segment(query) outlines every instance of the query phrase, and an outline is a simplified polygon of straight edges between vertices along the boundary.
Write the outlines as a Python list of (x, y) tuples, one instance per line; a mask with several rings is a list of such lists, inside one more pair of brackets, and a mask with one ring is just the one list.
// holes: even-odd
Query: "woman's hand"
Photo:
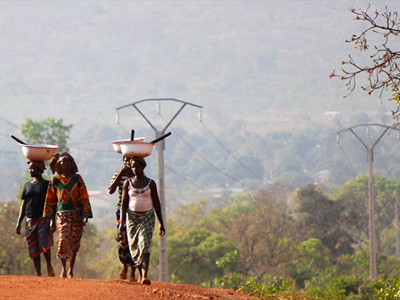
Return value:
[(86, 215), (83, 219), (83, 225), (86, 226), (88, 221), (88, 217)]
[(21, 235), (21, 224), (20, 223), (18, 224), (17, 225), (15, 229), (15, 231), (17, 235)]
[(120, 223), (118, 226), (117, 235), (116, 240), (119, 241), (121, 240), (122, 236), (123, 236), (126, 229), (125, 230), (125, 225), (124, 223)]
[(57, 228), (56, 229), (55, 221), (56, 220), (52, 219), (50, 221), (50, 232), (53, 233), (55, 232)]
[(165, 234), (165, 232), (166, 232), (164, 227), (163, 224), (160, 224), (159, 227), (159, 234), (162, 238)]

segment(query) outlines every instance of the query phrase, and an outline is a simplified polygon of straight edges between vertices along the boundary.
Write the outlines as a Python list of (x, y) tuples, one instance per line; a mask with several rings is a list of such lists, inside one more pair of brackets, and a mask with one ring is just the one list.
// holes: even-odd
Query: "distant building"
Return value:
[(324, 115), (331, 119), (336, 118), (340, 113), (341, 112), (332, 111), (328, 111), (324, 113)]
[(315, 183), (328, 183), (329, 181), (329, 171), (328, 169), (324, 169), (324, 170), (319, 171), (315, 173), (313, 175)]

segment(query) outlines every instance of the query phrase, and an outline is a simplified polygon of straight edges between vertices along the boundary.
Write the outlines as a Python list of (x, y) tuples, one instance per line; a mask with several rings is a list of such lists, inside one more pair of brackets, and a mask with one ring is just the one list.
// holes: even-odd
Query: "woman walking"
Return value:
[[(153, 180), (146, 177), (144, 171), (147, 164), (143, 158), (139, 157), (131, 160), (130, 164), (132, 171), (135, 175), (131, 179), (127, 179), (124, 183), (123, 189), (120, 220), (120, 225), (126, 224), (129, 247), (133, 262), (137, 265), (139, 272), (139, 283), (150, 285), (151, 283), (147, 277), (150, 260), (150, 247), (155, 224), (155, 214), (159, 222), (159, 235), (164, 236), (165, 232), (160, 203), (156, 184)], [(119, 226), (119, 233), (122, 234), (122, 226)]]
[(116, 215), (117, 225), (117, 229), (121, 226), (120, 234), (118, 234), (116, 239), (118, 243), (118, 255), (120, 262), (123, 266), (123, 267), (119, 275), (119, 279), (127, 279), (128, 266), (131, 266), (131, 271), (129, 281), (136, 281), (135, 276), (135, 265), (132, 260), (127, 239), (126, 229), (125, 224), (119, 224), (120, 217), (120, 213), (122, 197), (123, 185), (126, 180), (133, 177), (134, 175), (130, 167), (130, 159), (124, 156), (123, 157), (123, 161), (124, 167), (118, 171), (114, 173), (110, 184), (108, 188), (109, 194), (113, 194), (118, 187), (118, 199)]
[[(87, 223), (88, 219), (93, 217), (88, 194), (85, 184), (82, 178), (78, 173), (78, 168), (72, 156), (66, 152), (62, 152), (54, 155), (50, 163), (51, 172), (58, 173), (50, 181), (47, 193), (44, 210), (44, 217), (49, 218), (52, 232), (56, 231), (55, 218), (57, 215), (57, 222), (59, 241), (58, 246), (57, 257), (61, 260), (62, 268), (60, 277), (64, 278), (68, 277), (73, 279), (73, 271), (77, 253), (80, 247), (80, 242), (83, 232), (83, 228)], [(66, 267), (66, 263), (69, 259), (69, 269), (67, 274)]]
[(29, 173), (33, 180), (29, 182), (25, 183), (21, 197), (23, 201), (21, 206), (15, 231), (17, 235), (21, 235), (21, 223), (23, 218), (25, 217), (25, 226), (26, 238), (25, 236), (29, 251), (29, 256), (33, 261), (37, 276), (41, 276), (41, 260), (40, 255), (42, 252), (47, 264), (47, 275), (53, 277), (55, 276), (53, 267), (51, 261), (51, 248), (53, 245), (53, 232), (50, 232), (50, 223), (48, 219), (42, 218), (44, 205), (49, 182), (48, 180), (43, 179), (42, 175), (45, 169), (44, 161), (28, 161), (29, 167)]

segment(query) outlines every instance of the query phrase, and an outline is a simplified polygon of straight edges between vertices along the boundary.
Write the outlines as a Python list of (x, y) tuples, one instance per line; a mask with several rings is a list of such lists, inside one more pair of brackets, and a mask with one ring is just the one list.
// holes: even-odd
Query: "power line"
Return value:
[(390, 176), (393, 180), (394, 178), (394, 176), (393, 175), (388, 168), (384, 162), (378, 152), (377, 155), (381, 163), (386, 171)]
[(69, 146), (77, 144), (92, 143), (105, 140), (106, 139), (108, 139), (116, 137), (118, 135), (113, 134), (112, 136), (108, 136), (103, 138), (92, 140), (84, 140), (71, 143), (68, 143), (68, 147)]
[(183, 142), (193, 151), (208, 164), (222, 174), (236, 182), (240, 183), (251, 189), (254, 189), (254, 187), (248, 185), (235, 178), (234, 178), (217, 167), (208, 160), (201, 154), (188, 143), (175, 129), (171, 126), (172, 129)]
[(118, 124), (125, 132), (126, 133), (129, 135), (130, 133), (130, 131), (129, 131), (125, 128), (122, 126), (123, 125), (118, 122)]
[[(392, 220), (393, 218), (388, 215), (387, 210), (388, 204), (385, 208), (381, 201), (379, 197), (376, 197), (378, 203), (382, 209), (384, 214), (392, 225), (396, 228), (399, 228), (397, 224)], [(350, 161), (346, 155), (341, 145), (340, 146), (340, 142), (337, 143), (345, 156), (346, 159), (350, 165), (354, 172), (356, 172)], [(377, 154), (382, 164), (388, 173), (392, 178), (393, 179), (394, 178), (390, 171), (388, 170), (386, 166), (383, 162), (380, 155), (378, 154)], [(367, 135), (371, 143), (373, 142), (368, 131)], [(355, 151), (356, 154), (359, 151)], [(398, 202), (396, 198), (395, 200), (397, 202)], [(361, 147), (361, 146), (362, 145), (358, 146)]]
[(340, 143), (340, 141), (336, 142), (338, 143), (339, 147), (341, 150), (346, 159), (349, 164), (351, 168), (354, 172), (356, 176), (358, 176), (358, 172), (355, 169), (351, 163), (351, 162), (344, 151)]
[[(388, 169), (386, 165), (382, 159), (381, 158), (380, 154), (378, 153), (376, 153), (381, 163), (386, 171), (390, 176), (393, 180), (394, 176), (392, 174)], [(373, 142), (369, 133), (369, 129), (367, 132), (367, 135), (371, 143)]]
[[(161, 137), (169, 126), (185, 107), (186, 106), (192, 106), (202, 108), (201, 106), (181, 100), (176, 99), (172, 98), (165, 98), (161, 99), (145, 99), (117, 108), (117, 118), (118, 116), (118, 111), (131, 105), (143, 118), (154, 131), (156, 133), (156, 137)], [(141, 102), (156, 101), (159, 107), (161, 102), (169, 102), (169, 101), (181, 103), (181, 107), (176, 111), (174, 115), (163, 129), (159, 130), (152, 123), (145, 115), (137, 106)], [(166, 214), (165, 195), (164, 172), (164, 142), (165, 141), (161, 140), (157, 147), (158, 155), (158, 177), (159, 187), (158, 191), (160, 200), (161, 208), (161, 214), (165, 216)], [(162, 237), (160, 237), (160, 258), (160, 268), (159, 277), (160, 281), (168, 282), (168, 270), (167, 247), (167, 236), (166, 234)]]
[(20, 127), (5, 119), (1, 117), (0, 118), (0, 119), (12, 126), (18, 129), (22, 129)]
[[(395, 130), (399, 130), (392, 127), (385, 126), (380, 124), (360, 124), (337, 132), (338, 138), (339, 141), (339, 134), (347, 130), (351, 132), (359, 141), (363, 145), (367, 151), (368, 171), (368, 187), (369, 209), (369, 240), (370, 262), (370, 277), (371, 281), (377, 279), (377, 265), (376, 258), (377, 260), (376, 245), (375, 218), (375, 209), (374, 190), (373, 181), (374, 183), (373, 164), (373, 149), (379, 142), (385, 133), (390, 129)], [(367, 146), (365, 142), (356, 133), (353, 129), (360, 127), (367, 127), (367, 131), (368, 129), (373, 126), (383, 127), (384, 129), (380, 134), (378, 138), (372, 143), (372, 146)]]
[[(172, 168), (165, 164), (165, 166), (169, 171), (182, 179), (199, 188), (202, 190), (207, 191), (211, 193), (213, 193), (213, 192), (202, 186), (201, 186), (198, 184), (183, 176), (177, 172), (172, 169)], [(155, 158), (151, 156), (152, 159), (156, 159)]]
[(8, 138), (10, 137), (10, 134), (6, 134), (0, 133), (0, 135)]
[(265, 183), (263, 179), (264, 178), (262, 178), (256, 174), (250, 169), (246, 166), (233, 155), (215, 136), (209, 128), (205, 125), (203, 121), (201, 122), (204, 127), (207, 131), (217, 142), (229, 155), (243, 167), (249, 172), (256, 177), (261, 180), (261, 181)]
[[(390, 204), (388, 204), (385, 208), (383, 205), (379, 198), (380, 197), (376, 197), (379, 204), (383, 210), (384, 214), (385, 214), (389, 221), (395, 228), (399, 228), (397, 224), (395, 224), (394, 220), (393, 222), (393, 218), (390, 217), (387, 212), (386, 209)], [(396, 198), (395, 201), (397, 201)]]
[(104, 150), (92, 149), (79, 147), (73, 146), (69, 146), (68, 144), (66, 145), (70, 148), (76, 149), (89, 151), (96, 152), (115, 152), (112, 150)]
[(201, 189), (202, 190), (207, 191), (211, 193), (213, 192), (201, 186), (185, 177), (184, 177), (170, 168), (168, 165), (165, 165), (166, 168), (171, 172), (177, 176), (188, 182), (193, 185)]

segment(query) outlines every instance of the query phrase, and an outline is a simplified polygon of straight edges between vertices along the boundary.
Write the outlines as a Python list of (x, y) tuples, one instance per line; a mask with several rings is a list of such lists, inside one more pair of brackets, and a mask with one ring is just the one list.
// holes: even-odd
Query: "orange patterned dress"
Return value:
[(81, 176), (77, 174), (69, 178), (65, 178), (58, 174), (51, 179), (48, 187), (43, 214), (45, 218), (55, 218), (57, 215), (57, 223), (59, 239), (57, 257), (61, 259), (70, 259), (73, 253), (78, 252), (83, 231), (83, 221), (85, 217), (92, 218), (93, 216), (87, 190), (84, 182)]

